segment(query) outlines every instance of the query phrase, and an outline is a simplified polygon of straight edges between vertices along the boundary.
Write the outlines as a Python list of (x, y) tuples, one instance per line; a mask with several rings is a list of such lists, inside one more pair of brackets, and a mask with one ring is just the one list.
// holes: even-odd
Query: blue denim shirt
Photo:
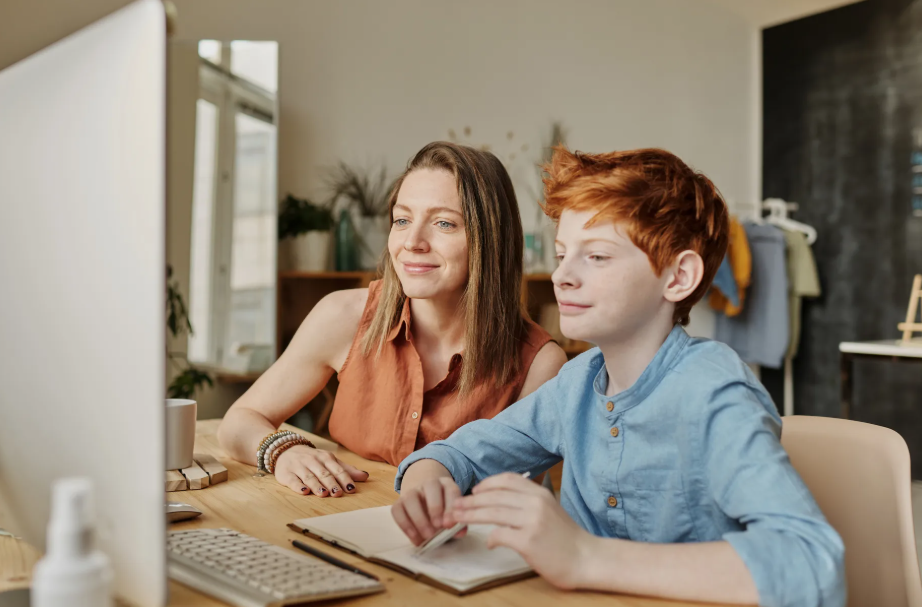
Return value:
[(561, 505), (578, 524), (597, 536), (666, 543), (726, 540), (738, 552), (754, 579), (761, 605), (801, 607), (818, 606), (839, 607), (845, 605), (844, 546), (839, 536), (826, 520), (780, 444), (781, 420), (768, 393), (729, 346), (714, 341), (690, 338), (681, 326), (675, 327), (634, 386), (612, 397), (605, 397), (608, 378), (601, 351), (595, 348), (567, 363), (554, 378), (492, 419), (469, 422), (446, 440), (434, 442), (402, 461), (394, 486), (398, 490), (407, 467), (421, 459), (435, 459), (446, 467), (465, 494), (476, 483), (501, 471), (540, 473), (563, 459)]

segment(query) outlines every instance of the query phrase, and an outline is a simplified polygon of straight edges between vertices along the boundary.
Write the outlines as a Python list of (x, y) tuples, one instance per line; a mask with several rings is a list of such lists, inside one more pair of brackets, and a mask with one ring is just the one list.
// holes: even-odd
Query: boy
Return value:
[[(477, 420), (406, 458), (400, 465), (395, 487), (403, 493), (391, 512), (414, 544), (457, 522), (497, 524), (489, 542), (518, 551), (540, 575), (559, 588), (590, 589), (686, 600), (788, 606), (845, 605), (844, 548), (789, 461), (779, 441), (782, 422), (768, 394), (735, 353), (722, 343), (690, 338), (684, 330), (692, 306), (705, 294), (725, 253), (728, 229), (728, 210), (712, 182), (666, 151), (651, 149), (588, 156), (558, 148), (548, 169), (545, 212), (559, 224), (556, 244), (560, 265), (552, 276), (565, 336), (593, 342), (599, 346), (566, 364), (553, 380), (491, 420)], [(544, 471), (563, 459), (561, 505), (544, 489), (514, 473)]]

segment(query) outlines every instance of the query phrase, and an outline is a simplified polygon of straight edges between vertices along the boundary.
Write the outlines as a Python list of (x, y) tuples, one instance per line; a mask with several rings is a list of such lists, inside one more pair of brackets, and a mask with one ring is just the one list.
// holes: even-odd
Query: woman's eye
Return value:
[(605, 256), (597, 255), (590, 255), (589, 258), (593, 261), (603, 261), (607, 259), (609, 259)]
[(399, 218), (399, 219), (394, 220), (393, 225), (397, 226), (402, 227), (408, 224), (408, 220), (403, 218)]
[(446, 230), (456, 227), (453, 223), (446, 221), (443, 220), (436, 223), (437, 226), (441, 229)]

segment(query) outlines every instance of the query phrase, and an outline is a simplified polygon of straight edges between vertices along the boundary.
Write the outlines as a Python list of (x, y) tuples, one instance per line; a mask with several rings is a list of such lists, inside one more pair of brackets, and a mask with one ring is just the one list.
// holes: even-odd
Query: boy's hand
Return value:
[[(392, 516), (414, 545), (418, 546), (445, 528), (450, 528), (454, 523), (444, 515), (461, 495), (460, 489), (451, 477), (443, 477), (427, 479), (410, 488), (403, 490), (399, 499), (391, 508)], [(457, 537), (461, 537), (466, 533), (466, 529), (458, 533)]]
[(584, 556), (593, 536), (578, 526), (561, 507), (550, 492), (539, 485), (516, 474), (505, 473), (488, 478), (473, 489), (473, 495), (457, 498), (446, 518), (448, 523), (489, 524), (498, 525), (489, 538), (488, 547), (505, 546), (517, 551), (536, 572), (558, 588), (571, 589), (577, 587), (577, 573), (583, 569)]

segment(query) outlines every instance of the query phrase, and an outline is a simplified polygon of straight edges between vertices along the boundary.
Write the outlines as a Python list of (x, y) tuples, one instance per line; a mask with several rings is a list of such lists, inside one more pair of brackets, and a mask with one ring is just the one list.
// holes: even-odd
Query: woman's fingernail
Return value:
[(353, 491), (355, 488), (354, 484), (351, 484), (351, 483), (346, 486), (346, 490), (349, 491)]
[(370, 476), (368, 472), (366, 471), (361, 471), (364, 473), (368, 476)]
[(327, 491), (326, 488), (324, 488), (322, 487), (319, 492), (320, 494), (321, 492), (321, 494), (326, 492)]
[(338, 488), (336, 487), (335, 487), (331, 489), (331, 493), (334, 494), (336, 494), (338, 492)]
[(303, 492), (307, 491), (307, 487), (302, 487), (301, 490), (301, 492)]

